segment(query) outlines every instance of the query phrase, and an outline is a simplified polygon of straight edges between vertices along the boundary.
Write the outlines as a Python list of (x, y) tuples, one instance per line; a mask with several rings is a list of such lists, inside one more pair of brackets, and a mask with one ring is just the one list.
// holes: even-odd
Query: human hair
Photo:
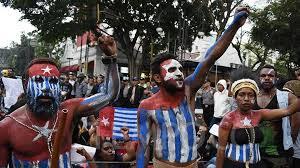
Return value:
[(28, 79), (28, 70), (32, 65), (37, 64), (46, 63), (56, 66), (58, 69), (58, 66), (54, 60), (50, 58), (37, 58), (33, 60), (27, 65), (26, 70), (24, 76), (25, 74), (25, 79)]
[(156, 74), (160, 74), (161, 69), (160, 68), (160, 64), (166, 60), (171, 59), (177, 59), (177, 56), (170, 53), (164, 52), (166, 53), (161, 53), (157, 55), (151, 63), (151, 73), (152, 75)]
[[(242, 67), (240, 68), (235, 70), (231, 72), (230, 77), (231, 82), (233, 83), (239, 80), (244, 79), (250, 79), (256, 82), (257, 81), (257, 77), (256, 75), (250, 68), (246, 67)], [(238, 92), (238, 91), (232, 96), (236, 97), (236, 96)]]
[(261, 70), (265, 68), (268, 69), (273, 69), (275, 73), (275, 76), (277, 76), (277, 71), (274, 66), (273, 66), (269, 64), (266, 64), (261, 67), (260, 68), (258, 72), (258, 75), (260, 75)]

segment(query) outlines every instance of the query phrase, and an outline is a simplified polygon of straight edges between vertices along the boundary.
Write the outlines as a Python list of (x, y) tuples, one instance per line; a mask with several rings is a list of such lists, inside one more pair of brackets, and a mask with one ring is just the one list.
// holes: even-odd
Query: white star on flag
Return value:
[(48, 67), (48, 66), (45, 68), (40, 69), (45, 72), (42, 73), (45, 74), (46, 73), (51, 74), (51, 72), (49, 72), (53, 69)]
[(104, 125), (104, 126), (108, 126), (109, 125), (109, 121), (107, 120), (110, 118), (105, 118), (103, 117), (101, 121)]
[(241, 121), (243, 124), (243, 126), (253, 126), (251, 124), (251, 120), (250, 120), (246, 117), (242, 120)]

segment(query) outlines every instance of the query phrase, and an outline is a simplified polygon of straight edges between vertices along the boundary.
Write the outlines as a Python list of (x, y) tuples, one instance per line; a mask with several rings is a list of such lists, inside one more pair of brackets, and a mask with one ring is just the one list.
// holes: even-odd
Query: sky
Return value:
[[(19, 11), (12, 9), (8, 7), (4, 7), (1, 3), (0, 6), (0, 22), (2, 26), (0, 26), (0, 48), (9, 47), (13, 40), (14, 41), (20, 44), (20, 37), (22, 33), (23, 32), (27, 33), (32, 31), (36, 29), (35, 27), (31, 25), (28, 21), (24, 20), (20, 20), (20, 19), (22, 15)], [(255, 3), (255, 6), (262, 6), (264, 5), (266, 0), (246, 0), (244, 1), (250, 5)]]
[(12, 41), (14, 41), (18, 43), (20, 43), (20, 37), (22, 33), (23, 32), (27, 33), (32, 31), (36, 29), (35, 27), (31, 25), (28, 21), (24, 20), (20, 21), (20, 19), (22, 15), (19, 11), (12, 9), (8, 7), (4, 7), (1, 3), (0, 5), (0, 24), (1, 22), (0, 31), (0, 48), (9, 47)]

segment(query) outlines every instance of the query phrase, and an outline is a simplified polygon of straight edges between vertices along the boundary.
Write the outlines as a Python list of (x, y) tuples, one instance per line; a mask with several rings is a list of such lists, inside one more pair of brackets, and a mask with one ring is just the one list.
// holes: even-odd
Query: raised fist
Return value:
[(104, 53), (108, 56), (116, 56), (117, 49), (116, 44), (116, 43), (113, 37), (109, 36), (108, 36), (103, 35), (98, 38), (98, 42), (99, 46)]
[(240, 26), (239, 27), (243, 26), (249, 14), (250, 13), (249, 8), (245, 7), (237, 7), (234, 15), (234, 23), (236, 23)]

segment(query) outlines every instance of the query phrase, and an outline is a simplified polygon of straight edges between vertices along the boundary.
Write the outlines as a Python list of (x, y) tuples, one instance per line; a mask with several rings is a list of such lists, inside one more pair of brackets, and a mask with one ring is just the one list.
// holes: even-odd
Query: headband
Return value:
[(241, 79), (236, 81), (232, 84), (231, 91), (235, 97), (236, 92), (241, 89), (244, 88), (249, 88), (253, 90), (256, 94), (257, 95), (259, 91), (259, 89), (255, 81), (251, 79)]

